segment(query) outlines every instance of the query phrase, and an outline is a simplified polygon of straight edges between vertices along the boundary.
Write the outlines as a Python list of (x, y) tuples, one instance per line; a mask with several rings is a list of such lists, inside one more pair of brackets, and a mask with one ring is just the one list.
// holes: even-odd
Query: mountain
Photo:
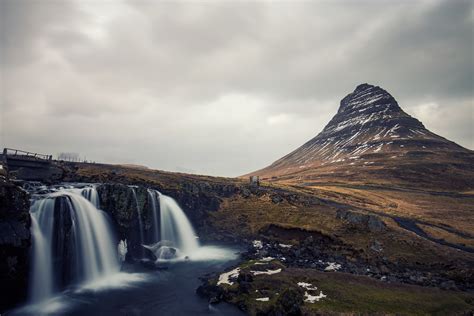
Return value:
[(351, 93), (341, 100), (338, 112), (319, 134), (292, 152), (276, 161), (267, 167), (249, 174), (261, 176), (262, 180), (280, 181), (310, 185), (314, 183), (332, 182), (359, 183), (387, 183), (412, 186), (428, 186), (441, 189), (456, 189), (469, 190), (474, 188), (474, 152), (429, 131), (420, 121), (404, 112), (392, 95), (380, 87), (365, 83), (360, 85)]

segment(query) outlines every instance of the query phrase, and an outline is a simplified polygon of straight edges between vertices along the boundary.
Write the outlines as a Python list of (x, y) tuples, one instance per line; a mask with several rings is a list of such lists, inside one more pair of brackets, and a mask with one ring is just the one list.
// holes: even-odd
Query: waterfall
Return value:
[(159, 201), (157, 204), (157, 200), (159, 196), (159, 192), (155, 190), (148, 189), (147, 191), (148, 193), (148, 197), (150, 202), (153, 222), (152, 221), (151, 242), (153, 242), (154, 243), (160, 241), (160, 231), (159, 226), (160, 228), (159, 211)]
[(135, 202), (135, 206), (138, 220), (139, 231), (140, 243), (143, 244), (145, 243), (144, 227), (143, 222), (142, 215), (140, 209), (135, 187), (130, 187), (132, 193), (134, 202)]
[(161, 223), (160, 227), (161, 231), (161, 239), (172, 241), (184, 254), (188, 254), (199, 248), (199, 244), (197, 240), (195, 232), (191, 224), (181, 208), (179, 206), (174, 199), (161, 193), (159, 196), (160, 212), (160, 217)]
[(53, 277), (52, 254), (52, 238), (54, 214), (54, 199), (44, 199), (35, 202), (31, 207), (30, 211), (31, 217), (32, 247), (32, 284), (30, 287), (30, 296), (32, 301), (41, 301), (51, 296), (53, 292)]
[(86, 187), (81, 190), (81, 194), (88, 200), (98, 209), (100, 209), (100, 205), (99, 200), (98, 193), (95, 187)]
[(155, 190), (149, 190), (148, 192), (151, 203), (151, 210), (153, 214), (153, 227), (152, 231), (155, 244), (151, 246), (145, 246), (145, 248), (150, 249), (158, 259), (168, 259), (174, 256), (188, 256), (197, 250), (199, 246), (195, 232), (190, 222), (183, 211), (174, 199)]
[(72, 284), (87, 282), (119, 271), (119, 264), (116, 249), (116, 243), (113, 239), (107, 216), (104, 212), (96, 208), (85, 196), (91, 199), (91, 201), (98, 202), (96, 188), (86, 188), (87, 193), (68, 190), (62, 190), (42, 196), (37, 200), (33, 202), (30, 211), (32, 222), (32, 275), (30, 287), (30, 297), (33, 302), (41, 301), (49, 297), (55, 292)]

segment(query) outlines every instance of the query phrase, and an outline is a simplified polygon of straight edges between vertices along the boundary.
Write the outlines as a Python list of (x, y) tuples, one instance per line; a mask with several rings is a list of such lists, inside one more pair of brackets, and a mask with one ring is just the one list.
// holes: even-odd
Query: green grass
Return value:
[(317, 279), (315, 283), (329, 297), (314, 304), (306, 304), (306, 308), (310, 311), (354, 312), (367, 314), (372, 313), (381, 313), (411, 315), (444, 315), (461, 314), (474, 308), (472, 304), (473, 296), (459, 292), (443, 291), (435, 289), (404, 285), (389, 285), (379, 282), (361, 277), (358, 280), (353, 277), (348, 278), (330, 277)]
[[(318, 314), (358, 314), (365, 315), (369, 314), (398, 315), (461, 315), (470, 311), (474, 310), (474, 295), (462, 292), (452, 291), (444, 291), (432, 288), (400, 284), (390, 284), (362, 276), (358, 276), (341, 273), (326, 273), (310, 269), (300, 269), (286, 268), (279, 274), (255, 276), (247, 293), (239, 293), (234, 287), (231, 303), (238, 304), (245, 304), (250, 314), (254, 315), (258, 313), (267, 311), (278, 302), (279, 295), (286, 289), (291, 287), (297, 288), (297, 282), (308, 282), (318, 287), (318, 294), (320, 289), (327, 297), (313, 304), (305, 302), (302, 306), (303, 314), (313, 315)], [(240, 265), (244, 269), (251, 269), (254, 260)], [(262, 297), (269, 297), (269, 302), (260, 302), (255, 300)]]

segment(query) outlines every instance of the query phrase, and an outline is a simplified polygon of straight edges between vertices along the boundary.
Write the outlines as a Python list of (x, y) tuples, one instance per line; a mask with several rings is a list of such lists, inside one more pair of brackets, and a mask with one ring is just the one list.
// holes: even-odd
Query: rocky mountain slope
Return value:
[(295, 182), (299, 184), (315, 182), (340, 181), (357, 183), (364, 182), (400, 184), (412, 186), (419, 185), (445, 189), (470, 189), (474, 187), (474, 152), (429, 131), (420, 121), (404, 112), (392, 95), (380, 87), (367, 84), (361, 84), (341, 101), (339, 110), (321, 133), (297, 149), (265, 168), (250, 174), (271, 180)]

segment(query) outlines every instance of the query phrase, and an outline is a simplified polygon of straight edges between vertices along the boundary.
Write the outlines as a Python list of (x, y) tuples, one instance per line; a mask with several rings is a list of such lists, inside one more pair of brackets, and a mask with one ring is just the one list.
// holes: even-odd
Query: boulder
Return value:
[(339, 209), (336, 213), (336, 218), (347, 222), (355, 226), (365, 229), (367, 229), (372, 232), (380, 232), (386, 229), (386, 225), (380, 217), (375, 215), (369, 214), (364, 214), (348, 210)]
[(279, 195), (272, 195), (271, 198), (272, 202), (276, 204), (277, 204), (283, 201), (284, 199)]

